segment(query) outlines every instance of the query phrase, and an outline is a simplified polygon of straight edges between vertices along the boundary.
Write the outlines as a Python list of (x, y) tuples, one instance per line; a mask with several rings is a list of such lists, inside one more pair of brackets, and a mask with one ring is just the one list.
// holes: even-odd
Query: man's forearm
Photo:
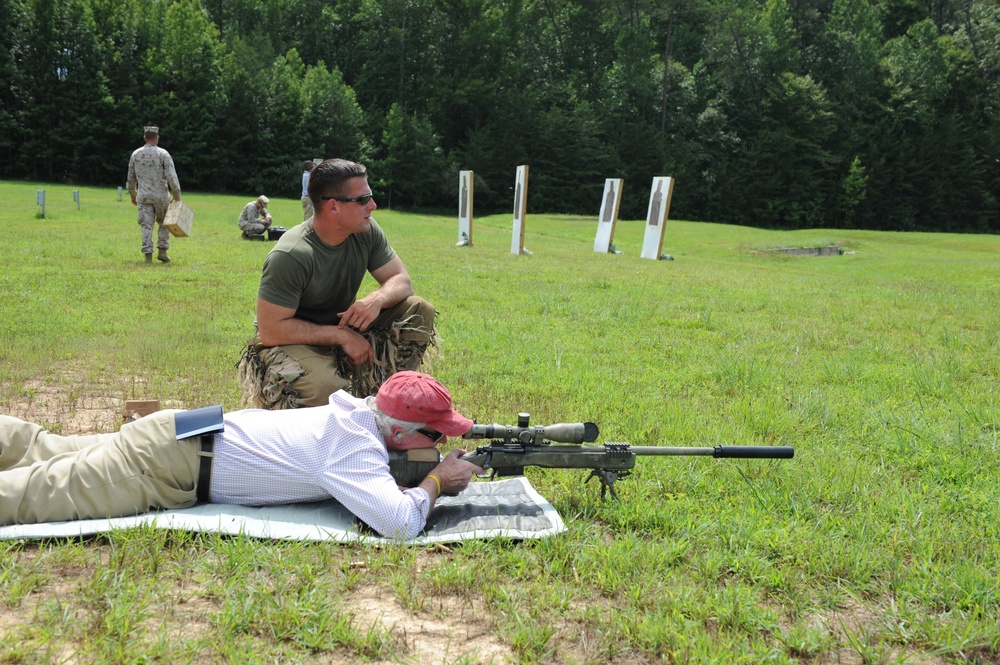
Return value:
[(297, 344), (320, 346), (334, 345), (341, 346), (347, 341), (349, 335), (355, 335), (353, 331), (346, 329), (341, 329), (334, 325), (321, 325), (299, 319), (291, 318), (269, 325), (259, 325), (259, 331), (261, 342), (266, 346), (273, 346)]
[(396, 275), (388, 280), (377, 289), (366, 296), (363, 300), (369, 300), (374, 298), (381, 309), (385, 309), (395, 305), (414, 294), (412, 283), (408, 275)]

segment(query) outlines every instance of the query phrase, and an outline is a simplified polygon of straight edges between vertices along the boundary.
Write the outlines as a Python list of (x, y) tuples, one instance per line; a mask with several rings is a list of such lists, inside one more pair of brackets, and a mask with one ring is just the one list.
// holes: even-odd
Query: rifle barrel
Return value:
[(629, 450), (637, 455), (711, 456), (717, 458), (763, 458), (788, 459), (794, 457), (794, 448), (789, 446), (734, 446), (690, 447), (631, 446)]

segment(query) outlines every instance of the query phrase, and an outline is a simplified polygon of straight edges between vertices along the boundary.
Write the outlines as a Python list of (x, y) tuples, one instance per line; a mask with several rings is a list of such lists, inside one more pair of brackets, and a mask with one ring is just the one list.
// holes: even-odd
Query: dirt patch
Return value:
[[(465, 663), (481, 665), (499, 665), (516, 661), (510, 649), (493, 634), (490, 623), (477, 614), (467, 599), (445, 596), (431, 597), (417, 612), (404, 608), (389, 589), (376, 585), (357, 587), (341, 598), (342, 607), (362, 634), (368, 627), (378, 627), (390, 633), (399, 651), (399, 660), (374, 660), (372, 665), (396, 665), (400, 663)], [(88, 573), (79, 569), (63, 571), (54, 569), (43, 589), (29, 594), (14, 605), (0, 604), (0, 636), (20, 636), (21, 630), (43, 619), (45, 605), (54, 602), (64, 603), (63, 612), (72, 612), (72, 624), (81, 627), (94, 620), (95, 609), (81, 606), (81, 590), (87, 583)], [(219, 609), (215, 600), (199, 597), (197, 585), (181, 584), (170, 594), (176, 601), (162, 607), (141, 623), (140, 630), (150, 642), (160, 639), (195, 639), (216, 629), (208, 618)], [(355, 656), (325, 651), (317, 659), (307, 658), (302, 662), (322, 662), (328, 665), (349, 665), (358, 661)], [(73, 641), (82, 638), (75, 628), (50, 645), (61, 654), (69, 654), (74, 650)], [(21, 554), (27, 563), (37, 556), (35, 551), (27, 550)], [(61, 662), (77, 662), (71, 658)]]
[(905, 662), (914, 665), (946, 665), (951, 661), (941, 656), (923, 656), (913, 653), (904, 653), (897, 649), (890, 648), (880, 643), (872, 643), (870, 635), (876, 625), (884, 621), (881, 617), (882, 613), (875, 608), (856, 600), (836, 609), (816, 617), (817, 623), (836, 637), (838, 644), (854, 644), (854, 649), (839, 648), (820, 655), (813, 662), (817, 665), (861, 665), (872, 660), (873, 655), (877, 655), (881, 662)]
[(511, 650), (495, 637), (490, 627), (476, 617), (467, 600), (447, 596), (430, 598), (419, 614), (402, 607), (397, 599), (380, 587), (373, 586), (356, 589), (351, 595), (347, 606), (359, 626), (381, 624), (405, 645), (406, 658), (415, 663), (468, 662), (505, 664), (514, 660)]
[[(66, 435), (103, 433), (117, 431), (123, 423), (123, 411), (127, 399), (156, 399), (146, 396), (149, 381), (136, 377), (122, 379), (126, 387), (108, 385), (100, 382), (95, 384), (79, 367), (69, 366), (62, 370), (57, 378), (36, 378), (28, 380), (22, 389), (23, 398), (9, 404), (3, 409), (4, 413), (30, 422), (37, 423), (56, 433)], [(160, 401), (160, 408), (187, 408), (177, 401)]]
[(66, 395), (63, 390), (30, 383), (26, 386), (30, 392), (30, 399), (24, 403), (11, 405), (8, 410), (8, 414), (23, 420), (40, 424), (53, 431), (65, 435), (98, 433), (115, 431), (122, 423), (122, 411), (124, 400), (94, 395)]

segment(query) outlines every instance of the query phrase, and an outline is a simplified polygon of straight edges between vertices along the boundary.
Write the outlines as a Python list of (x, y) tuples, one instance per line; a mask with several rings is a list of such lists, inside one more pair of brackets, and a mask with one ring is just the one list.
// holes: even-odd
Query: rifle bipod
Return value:
[(601, 499), (604, 500), (609, 490), (613, 500), (617, 501), (618, 497), (614, 487), (615, 481), (629, 476), (631, 472), (627, 470), (593, 469), (585, 480), (585, 483), (595, 476), (601, 482)]

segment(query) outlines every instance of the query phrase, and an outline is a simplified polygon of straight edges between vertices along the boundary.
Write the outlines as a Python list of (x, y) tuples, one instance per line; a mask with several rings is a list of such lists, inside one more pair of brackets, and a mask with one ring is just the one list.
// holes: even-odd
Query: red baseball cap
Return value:
[(471, 419), (466, 418), (452, 408), (452, 396), (442, 384), (429, 375), (407, 370), (398, 372), (385, 381), (379, 389), (375, 399), (377, 407), (384, 413), (399, 420), (416, 423), (424, 423), (429, 427), (448, 436), (460, 436), (469, 431), (474, 423)]

